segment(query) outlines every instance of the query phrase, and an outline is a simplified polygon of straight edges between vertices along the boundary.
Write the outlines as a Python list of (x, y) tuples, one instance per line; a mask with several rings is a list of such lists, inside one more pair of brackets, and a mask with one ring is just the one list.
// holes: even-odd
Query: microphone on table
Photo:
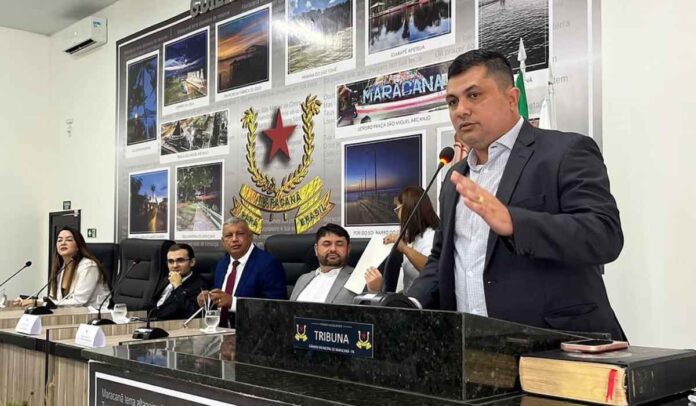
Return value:
[[(57, 307), (55, 303), (47, 297), (46, 302), (43, 306), (37, 306), (38, 295), (45, 289), (46, 289), (51, 282), (50, 279), (44, 286), (39, 289), (35, 294), (29, 297), (34, 299), (34, 305), (25, 309), (24, 313), (34, 315), (44, 315), (54, 313), (50, 310)], [(74, 261), (71, 259), (60, 268), (56, 274), (56, 283), (58, 280), (58, 276)], [(57, 287), (58, 290), (61, 287)]]
[(31, 261), (27, 261), (21, 268), (8, 278), (0, 284), (0, 288), (12, 279), (23, 270), (31, 266), (32, 264), (32, 262)]
[(402, 240), (408, 228), (408, 226), (415, 216), (423, 199), (426, 197), (429, 190), (440, 172), (445, 165), (452, 161), (455, 153), (453, 148), (448, 146), (444, 148), (440, 151), (437, 168), (429, 183), (415, 204), (407, 219), (402, 226), (398, 237), (385, 261), (383, 280), (382, 286), (379, 293), (365, 293), (355, 296), (353, 304), (393, 307), (416, 308), (416, 306), (409, 298), (402, 294), (398, 293), (394, 293), (398, 279), (400, 267), (389, 267), (390, 261), (398, 250), (398, 245)]
[(132, 338), (137, 339), (141, 339), (145, 340), (156, 339), (164, 338), (169, 336), (168, 332), (163, 329), (156, 327), (152, 328), (150, 325), (151, 319), (151, 312), (158, 307), (154, 306), (147, 312), (146, 321), (146, 327), (143, 327), (135, 329)]
[(102, 311), (103, 306), (106, 302), (108, 300), (113, 296), (110, 292), (106, 297), (100, 304), (98, 308), (98, 312), (97, 317), (98, 318), (90, 320), (88, 324), (93, 325), (106, 325), (115, 324), (115, 322), (111, 319), (102, 318), (101, 309)]
[[(103, 307), (107, 300), (113, 297), (117, 292), (117, 287), (115, 286), (113, 290), (113, 294), (110, 293), (100, 304), (98, 310), (98, 314), (96, 319), (92, 319), (88, 324), (93, 325), (105, 325), (116, 324), (112, 319), (108, 319), (102, 318), (101, 311)], [(137, 264), (141, 262), (141, 258), (135, 258), (132, 262), (128, 269), (124, 272), (123, 276), (117, 281), (120, 282), (128, 275)], [(118, 287), (121, 287), (119, 282)]]

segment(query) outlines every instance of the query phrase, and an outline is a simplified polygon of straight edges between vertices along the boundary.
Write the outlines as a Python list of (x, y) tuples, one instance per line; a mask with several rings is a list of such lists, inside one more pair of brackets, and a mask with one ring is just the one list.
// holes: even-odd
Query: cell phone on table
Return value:
[(561, 350), (568, 352), (599, 353), (624, 349), (628, 348), (628, 342), (624, 341), (617, 341), (601, 339), (585, 339), (581, 340), (561, 342)]

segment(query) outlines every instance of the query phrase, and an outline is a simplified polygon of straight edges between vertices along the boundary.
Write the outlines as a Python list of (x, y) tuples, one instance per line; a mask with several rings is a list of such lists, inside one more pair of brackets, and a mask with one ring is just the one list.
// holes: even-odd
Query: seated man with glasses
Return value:
[(167, 255), (167, 261), (169, 272), (169, 284), (165, 287), (156, 304), (156, 308), (152, 312), (152, 317), (162, 320), (175, 319), (187, 319), (197, 311), (199, 307), (196, 300), (199, 293), (207, 288), (203, 279), (196, 273), (192, 272), (191, 268), (195, 265), (195, 258), (193, 248), (187, 244), (174, 244), (169, 249)]

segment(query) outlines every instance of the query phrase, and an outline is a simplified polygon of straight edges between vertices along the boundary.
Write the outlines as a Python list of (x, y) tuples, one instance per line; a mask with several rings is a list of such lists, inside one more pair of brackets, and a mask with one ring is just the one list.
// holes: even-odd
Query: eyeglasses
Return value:
[(397, 214), (397, 216), (400, 211), (403, 205), (404, 204), (400, 204), (396, 206), (393, 210), (393, 211)]
[(236, 232), (238, 233), (234, 233), (223, 235), (222, 239), (228, 241), (234, 239), (235, 237), (241, 239), (245, 238), (245, 237), (249, 234), (245, 232)]
[(168, 259), (167, 262), (169, 265), (173, 265), (176, 264), (181, 265), (191, 260), (188, 258), (178, 258), (176, 259)]

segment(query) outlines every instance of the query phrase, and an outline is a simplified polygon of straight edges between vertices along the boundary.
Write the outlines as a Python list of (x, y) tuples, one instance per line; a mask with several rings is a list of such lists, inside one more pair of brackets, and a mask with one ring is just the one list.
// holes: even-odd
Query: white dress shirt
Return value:
[(342, 268), (336, 268), (326, 272), (321, 272), (321, 268), (315, 270), (315, 276), (297, 297), (297, 301), (304, 302), (310, 302), (325, 303), (328, 295)]
[[(432, 250), (433, 241), (435, 233), (435, 229), (428, 228), (415, 237), (414, 241), (407, 245), (428, 258)], [(403, 279), (403, 291), (408, 290), (412, 283), (418, 276), (420, 273), (404, 253), (402, 265)]]
[[(236, 290), (241, 279), (243, 271), (248, 260), (252, 252), (256, 247), (252, 244), (249, 249), (241, 258), (236, 260), (240, 263), (237, 267), (236, 277), (235, 279), (232, 297), (232, 303), (230, 311), (235, 312), (236, 308), (237, 299), (235, 295)], [(227, 286), (227, 282), (228, 278), (231, 273), (233, 268), (234, 258), (230, 257), (230, 263), (228, 266), (223, 282), (222, 290), (225, 291)]]
[(66, 296), (63, 296), (61, 287), (64, 271), (58, 274), (56, 298), (56, 305), (61, 306), (91, 306), (97, 308), (100, 304), (96, 298), (101, 295), (108, 295), (109, 291), (104, 281), (100, 281), (101, 275), (96, 262), (88, 258), (82, 258), (75, 269), (71, 286)]
[[(487, 246), (490, 228), (481, 217), (465, 206), (461, 195), (456, 206), (454, 243), (455, 251), (454, 255), (455, 265), (455, 294), (458, 311), (487, 316), (487, 310), (484, 289), (483, 276)], [(472, 152), (468, 155), (469, 173), (469, 178), (490, 193), (495, 195), (510, 154), (518, 136), (524, 120), (520, 117), (519, 121), (505, 134), (488, 147), (488, 161), (484, 164), (478, 164), (476, 154)]]
[[(168, 298), (175, 288), (174, 287), (170, 282), (165, 289), (162, 294), (156, 305), (156, 307), (160, 307), (166, 300)], [(193, 271), (189, 271), (187, 275), (182, 278), (180, 287), (182, 285), (183, 285), (184, 282), (191, 277)]]

